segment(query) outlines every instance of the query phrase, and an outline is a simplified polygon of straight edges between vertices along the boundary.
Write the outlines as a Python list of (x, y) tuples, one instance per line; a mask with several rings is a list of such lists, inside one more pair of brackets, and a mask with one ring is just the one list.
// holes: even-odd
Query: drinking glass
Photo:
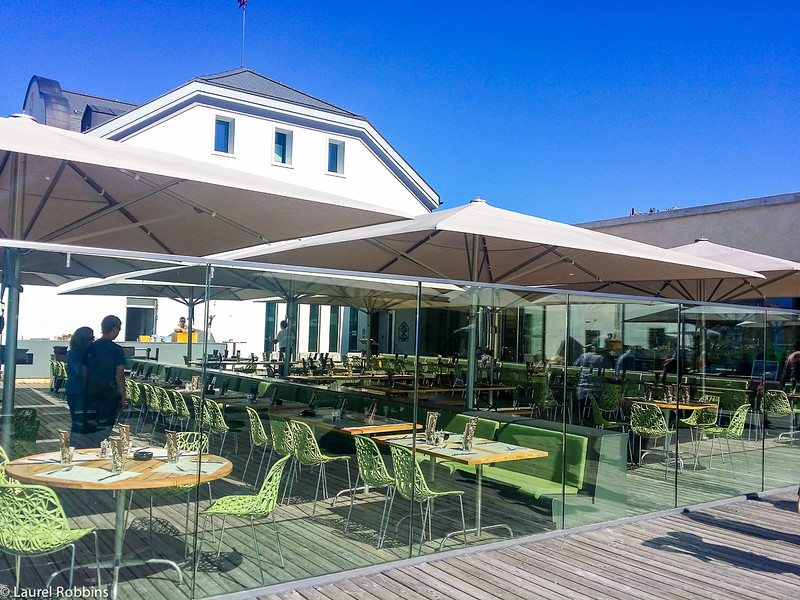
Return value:
[(121, 473), (124, 469), (124, 462), (126, 454), (125, 452), (124, 441), (120, 436), (111, 436), (109, 440), (111, 451), (112, 474), (116, 474)]

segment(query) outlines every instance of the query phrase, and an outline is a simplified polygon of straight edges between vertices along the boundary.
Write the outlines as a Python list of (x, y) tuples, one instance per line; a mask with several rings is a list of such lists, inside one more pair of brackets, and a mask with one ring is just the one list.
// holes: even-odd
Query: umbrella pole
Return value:
[(296, 319), (296, 299), (287, 299), (286, 317), (287, 323), (286, 350), (284, 358), (283, 373), (282, 372), (283, 377), (288, 377), (293, 354), (294, 354), (294, 344), (296, 332), (294, 330)]
[(187, 306), (188, 311), (187, 328), (188, 333), (187, 338), (187, 356), (188, 360), (192, 360), (192, 337), (194, 316), (195, 304), (195, 300), (193, 296), (193, 292), (191, 292)]
[(6, 341), (3, 368), (2, 431), (0, 437), (0, 444), (10, 454), (12, 450), (11, 445), (12, 425), (15, 397), (16, 359), (17, 350), (18, 328), (19, 294), (20, 290), (19, 283), (20, 268), (19, 263), (19, 250), (8, 248), (5, 250), (7, 257), (5, 266), (10, 272), (4, 269), (3, 278), (8, 282), (13, 282), (7, 286), (8, 294), (5, 331), (6, 335)]
[(468, 345), (467, 368), (466, 391), (465, 405), (467, 410), (472, 410), (473, 406), (474, 387), (477, 363), (476, 362), (478, 309), (477, 304), (478, 297), (474, 288), (470, 288), (470, 306), (468, 320)]
[(366, 319), (365, 336), (366, 340), (365, 344), (366, 350), (365, 357), (366, 355), (366, 361), (367, 369), (369, 365), (371, 357), (371, 333), (372, 335), (371, 327), (372, 311), (368, 309), (366, 311)]
[[(11, 453), (12, 420), (14, 411), (19, 302), (20, 250), (7, 248), (5, 252), (6, 259), (4, 267), (3, 276), (7, 286), (8, 295), (5, 334), (6, 338), (4, 361), (2, 411), (2, 427), (0, 431), (0, 443), (7, 452)], [(12, 182), (9, 198), (9, 222), (11, 226), (11, 239), (22, 239), (22, 213), (25, 191), (27, 156), (15, 152), (12, 156)]]

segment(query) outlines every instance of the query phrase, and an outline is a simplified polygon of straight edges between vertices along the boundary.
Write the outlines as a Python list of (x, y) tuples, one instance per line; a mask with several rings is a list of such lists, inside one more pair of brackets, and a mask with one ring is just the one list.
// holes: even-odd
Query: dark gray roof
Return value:
[(245, 68), (240, 68), (233, 70), (206, 76), (197, 77), (193, 81), (202, 81), (208, 83), (276, 99), (303, 106), (319, 109), (336, 114), (360, 119), (364, 119), (364, 117), (309, 95)]
[(131, 110), (137, 106), (136, 104), (113, 100), (86, 94), (62, 90), (62, 95), (68, 102), (71, 110), (70, 123), (70, 130), (80, 132), (82, 119), (87, 106), (91, 106), (94, 111), (114, 115), (121, 115)]

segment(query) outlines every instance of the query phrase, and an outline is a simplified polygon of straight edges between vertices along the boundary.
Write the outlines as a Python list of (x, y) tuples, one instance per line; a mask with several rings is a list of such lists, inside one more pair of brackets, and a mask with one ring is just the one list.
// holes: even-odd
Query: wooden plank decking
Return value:
[(427, 599), (448, 600), (568, 598), (626, 599), (797, 599), (800, 595), (800, 516), (796, 512), (797, 494), (791, 490), (721, 505), (604, 528), (563, 535), (557, 537), (439, 560), (430, 556), (426, 562), (288, 592), (256, 596), (260, 600), (342, 600), (348, 598), (363, 600)]

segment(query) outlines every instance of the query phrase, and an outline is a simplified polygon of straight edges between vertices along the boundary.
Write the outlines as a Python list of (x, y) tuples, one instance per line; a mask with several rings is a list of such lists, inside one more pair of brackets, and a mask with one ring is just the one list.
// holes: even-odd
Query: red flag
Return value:
[(239, 8), (243, 8), (248, 1), (249, 0), (238, 0), (238, 4)]

